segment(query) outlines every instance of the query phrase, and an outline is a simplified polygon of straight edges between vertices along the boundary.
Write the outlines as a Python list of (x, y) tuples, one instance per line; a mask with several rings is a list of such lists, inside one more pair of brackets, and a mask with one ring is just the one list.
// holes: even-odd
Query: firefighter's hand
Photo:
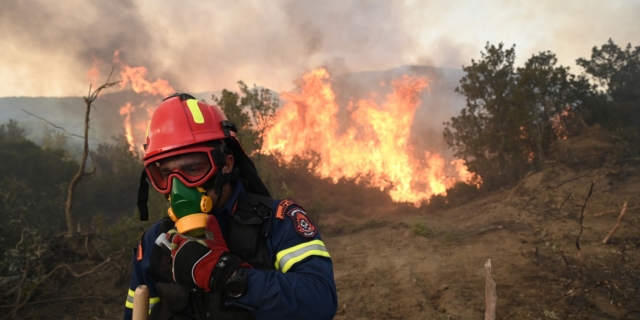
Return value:
[(228, 279), (236, 270), (240, 264), (241, 259), (231, 254), (223, 237), (216, 219), (212, 214), (207, 218), (206, 231), (206, 239), (200, 239), (184, 236), (178, 233), (174, 230), (169, 231), (167, 235), (168, 239), (172, 242), (173, 272), (173, 277), (176, 282), (184, 286), (195, 288), (200, 288), (206, 291), (217, 291), (221, 290)]

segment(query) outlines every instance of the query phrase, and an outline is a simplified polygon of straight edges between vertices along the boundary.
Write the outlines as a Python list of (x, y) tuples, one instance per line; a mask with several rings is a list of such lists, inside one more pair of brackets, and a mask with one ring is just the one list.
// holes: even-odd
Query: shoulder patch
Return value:
[(143, 260), (143, 254), (142, 241), (140, 241), (137, 248), (137, 254), (136, 259), (138, 262)]
[(296, 232), (302, 236), (307, 238), (311, 238), (316, 235), (317, 231), (314, 225), (312, 224), (307, 216), (307, 213), (300, 206), (294, 209), (287, 212), (286, 215), (292, 219)]
[(276, 214), (276, 218), (283, 220), (284, 220), (285, 214), (289, 208), (293, 205), (298, 205), (291, 199), (282, 199), (278, 205), (277, 208)]

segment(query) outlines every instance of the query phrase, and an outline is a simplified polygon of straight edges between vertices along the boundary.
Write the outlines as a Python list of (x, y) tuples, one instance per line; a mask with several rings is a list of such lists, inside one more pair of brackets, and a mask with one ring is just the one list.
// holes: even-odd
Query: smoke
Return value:
[[(144, 66), (148, 71), (147, 80), (165, 79), (176, 91), (193, 93), (218, 91), (224, 88), (236, 90), (238, 80), (267, 87), (279, 93), (296, 88), (293, 82), (305, 72), (323, 65), (332, 73), (339, 104), (344, 108), (352, 101), (367, 97), (372, 90), (384, 97), (393, 77), (404, 73), (426, 75), (430, 84), (422, 96), (423, 105), (417, 112), (411, 135), (421, 150), (446, 150), (441, 138), (442, 122), (455, 115), (464, 104), (463, 97), (453, 92), (462, 74), (461, 67), (478, 58), (486, 43), (516, 44), (517, 64), (521, 64), (533, 54), (546, 50), (555, 51), (561, 64), (573, 66), (575, 59), (589, 56), (592, 47), (601, 45), (611, 38), (622, 47), (629, 42), (640, 46), (640, 1), (612, 1), (605, 3), (594, 0), (515, 2), (505, 0), (490, 2), (471, 0), (465, 2), (423, 1), (385, 1), (353, 0), (301, 1), (289, 0), (207, 1), (191, 2), (143, 0), (86, 1), (74, 0), (5, 0), (0, 14), (0, 96), (82, 96), (87, 92), (87, 73), (98, 60), (101, 83), (113, 64), (114, 51), (119, 51), (119, 60), (133, 67)], [(111, 94), (119, 90), (113, 87), (98, 102), (99, 134), (107, 138), (112, 128), (122, 128), (122, 119), (117, 110), (127, 102), (137, 106), (131, 115), (134, 126), (148, 119), (147, 107), (158, 104), (159, 97), (136, 97), (133, 93)], [(66, 120), (83, 108), (81, 104), (64, 108)], [(433, 66), (437, 68), (419, 69), (410, 66)]]
[(0, 96), (59, 96), (83, 94), (86, 89), (85, 74), (96, 58), (103, 62), (101, 74), (108, 72), (114, 51), (119, 49), (121, 61), (133, 66), (143, 65), (149, 69), (150, 77), (167, 79), (176, 90), (193, 92), (235, 88), (237, 79), (282, 91), (292, 88), (292, 81), (308, 70), (320, 66), (343, 73), (389, 69), (403, 65), (425, 65), (459, 68), (477, 58), (486, 42), (516, 44), (519, 62), (544, 49), (556, 52), (562, 64), (572, 66), (576, 58), (588, 56), (593, 46), (603, 44), (610, 37), (619, 44), (640, 43), (640, 3), (636, 1), (556, 1), (518, 2), (503, 0), (490, 3), (472, 0), (464, 2), (404, 1), (295, 1), (291, 0), (209, 1), (192, 2), (136, 0), (94, 1), (64, 0), (55, 1), (33, 0), (5, 0), (0, 15), (0, 37), (3, 45), (0, 54)]

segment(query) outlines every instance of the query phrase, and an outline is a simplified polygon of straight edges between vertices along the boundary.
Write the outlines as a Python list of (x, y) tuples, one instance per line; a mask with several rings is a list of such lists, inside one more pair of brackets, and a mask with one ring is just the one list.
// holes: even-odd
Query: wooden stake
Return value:
[(491, 262), (489, 258), (485, 264), (485, 292), (486, 304), (485, 315), (484, 320), (495, 320), (496, 309), (497, 297), (496, 288), (496, 284), (491, 275)]
[(623, 207), (618, 217), (615, 225), (603, 240), (602, 243), (605, 244), (606, 244), (615, 231), (617, 230), (620, 225), (621, 220), (624, 215), (627, 208), (627, 201), (625, 201), (623, 205)]
[(149, 313), (149, 299), (150, 293), (148, 287), (145, 285), (141, 285), (136, 288), (134, 294), (133, 311), (132, 320), (147, 320)]

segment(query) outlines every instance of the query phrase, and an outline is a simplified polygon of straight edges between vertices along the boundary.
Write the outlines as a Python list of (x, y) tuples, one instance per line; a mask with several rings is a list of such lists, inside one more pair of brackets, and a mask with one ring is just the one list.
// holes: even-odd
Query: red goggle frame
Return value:
[[(164, 194), (171, 193), (171, 178), (178, 178), (182, 183), (191, 188), (200, 186), (216, 174), (217, 168), (211, 152), (215, 148), (208, 146), (196, 146), (190, 148), (173, 151), (145, 161), (145, 169), (148, 177), (155, 189)], [(192, 161), (190, 164), (189, 159), (207, 159), (207, 163), (203, 166)], [(175, 161), (175, 165), (168, 168), (162, 166), (171, 161)]]

